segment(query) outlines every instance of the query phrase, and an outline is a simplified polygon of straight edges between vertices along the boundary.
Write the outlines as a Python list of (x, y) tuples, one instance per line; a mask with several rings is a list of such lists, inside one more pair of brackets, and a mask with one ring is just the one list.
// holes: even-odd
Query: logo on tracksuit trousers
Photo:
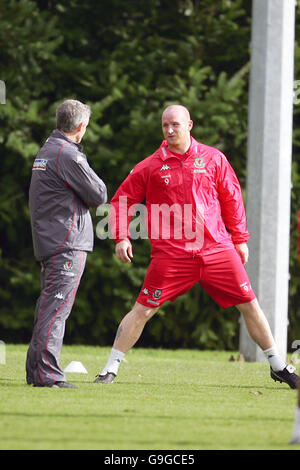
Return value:
[(66, 261), (64, 264), (64, 269), (69, 272), (73, 269), (73, 262), (71, 261)]
[(61, 271), (61, 274), (66, 276), (73, 277), (74, 277), (74, 273), (72, 272), (73, 266), (73, 261), (66, 261), (63, 266), (63, 271)]

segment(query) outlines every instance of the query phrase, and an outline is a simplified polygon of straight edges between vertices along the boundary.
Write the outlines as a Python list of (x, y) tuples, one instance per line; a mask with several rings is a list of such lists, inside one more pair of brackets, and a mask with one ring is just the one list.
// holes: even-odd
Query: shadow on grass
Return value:
[[(258, 391), (269, 390), (276, 391), (283, 391), (292, 390), (287, 384), (273, 385), (268, 385), (254, 384), (246, 385), (224, 384), (220, 383), (216, 384), (201, 384), (185, 382), (181, 384), (168, 382), (167, 384), (159, 381), (157, 382), (148, 382), (134, 381), (130, 382), (122, 381), (115, 382), (112, 384), (100, 384), (94, 383), (94, 380), (86, 381), (72, 380), (72, 383), (78, 385), (93, 385), (93, 387), (108, 387), (131, 386), (137, 387), (154, 386), (163, 385), (164, 387), (181, 388), (184, 384), (194, 388), (204, 389), (208, 388), (212, 389), (235, 390), (239, 389), (252, 390), (254, 389)], [(0, 378), (0, 387), (25, 387), (37, 389), (41, 389), (45, 388), (48, 389), (51, 387), (33, 387), (25, 382), (20, 382), (19, 380), (8, 378)]]
[[(113, 413), (104, 414), (106, 413), (94, 413), (90, 414), (86, 413), (82, 414), (78, 413), (55, 413), (49, 414), (41, 413), (19, 412), (0, 412), (0, 416), (5, 417), (36, 418), (72, 419), (76, 418), (91, 419), (97, 420), (102, 419), (119, 419), (125, 416), (140, 420), (149, 420), (158, 419), (164, 421), (191, 421), (191, 416), (185, 416), (172, 414), (172, 416), (158, 415), (153, 414), (149, 415), (141, 414), (137, 411), (125, 411), (125, 410), (120, 413), (111, 414)], [(248, 416), (231, 417), (230, 422), (242, 422), (257, 421), (257, 416)], [(291, 420), (290, 418), (280, 417), (281, 418), (264, 416), (264, 421), (277, 422), (286, 422), (290, 424)], [(213, 419), (208, 416), (202, 419), (209, 422), (216, 421), (224, 422), (224, 416), (214, 416)]]

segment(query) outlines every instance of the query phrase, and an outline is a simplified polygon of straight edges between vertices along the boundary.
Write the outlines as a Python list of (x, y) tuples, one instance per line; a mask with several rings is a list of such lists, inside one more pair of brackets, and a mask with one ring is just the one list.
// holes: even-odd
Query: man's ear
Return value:
[(80, 123), (76, 129), (76, 132), (80, 132), (82, 128), (83, 124), (84, 123)]
[(193, 127), (193, 122), (194, 121), (190, 120), (188, 126), (189, 131), (191, 131)]

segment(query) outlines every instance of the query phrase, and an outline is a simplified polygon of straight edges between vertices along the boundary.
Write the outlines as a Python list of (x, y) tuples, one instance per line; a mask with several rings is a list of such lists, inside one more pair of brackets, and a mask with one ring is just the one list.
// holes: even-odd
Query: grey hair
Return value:
[(84, 104), (76, 100), (70, 99), (65, 101), (58, 106), (56, 110), (56, 124), (58, 129), (67, 132), (72, 132), (77, 128), (80, 123), (87, 123), (89, 120), (91, 114), (91, 110), (90, 106)]

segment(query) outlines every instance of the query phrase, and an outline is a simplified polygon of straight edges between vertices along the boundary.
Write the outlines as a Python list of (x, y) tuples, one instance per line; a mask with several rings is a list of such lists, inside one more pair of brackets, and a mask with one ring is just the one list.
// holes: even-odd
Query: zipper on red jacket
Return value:
[[(182, 177), (183, 187), (183, 191), (185, 195), (186, 196), (187, 196), (186, 191), (186, 185), (184, 183), (184, 161), (181, 160), (180, 162), (182, 170)], [(192, 259), (194, 259), (196, 257), (195, 250), (192, 250)], [(184, 198), (184, 202), (185, 201), (188, 199)], [(196, 152), (197, 154), (197, 151)]]
[[(182, 169), (182, 183), (184, 195), (186, 196), (185, 191), (186, 185), (185, 187), (184, 180), (184, 168), (183, 170), (184, 165), (182, 160), (180, 160), (180, 164)], [(193, 249), (192, 251), (192, 256), (193, 260), (195, 257), (195, 253)], [(184, 196), (184, 201), (186, 200)]]

